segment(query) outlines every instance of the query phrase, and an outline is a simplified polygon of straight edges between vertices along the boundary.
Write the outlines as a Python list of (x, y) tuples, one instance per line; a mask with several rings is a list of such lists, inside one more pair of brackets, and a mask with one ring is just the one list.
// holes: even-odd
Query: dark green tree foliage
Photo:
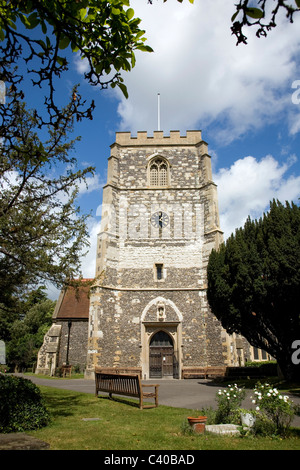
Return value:
[(27, 368), (32, 368), (36, 362), (38, 352), (43, 342), (44, 336), (52, 323), (52, 317), (56, 302), (49, 300), (44, 291), (44, 286), (27, 293), (23, 300), (14, 297), (14, 305), (10, 310), (0, 307), (0, 338), (6, 343), (6, 364), (12, 371), (16, 370), (20, 371)]
[(293, 341), (300, 339), (300, 214), (300, 208), (293, 203), (284, 205), (275, 199), (270, 205), (270, 211), (258, 220), (252, 220), (248, 218), (243, 228), (237, 229), (221, 247), (218, 251), (213, 250), (210, 256), (207, 270), (208, 278), (208, 300), (212, 311), (229, 333), (240, 333), (253, 345), (266, 351), (276, 359), (285, 377), (291, 379), (300, 379), (299, 366), (292, 363)]

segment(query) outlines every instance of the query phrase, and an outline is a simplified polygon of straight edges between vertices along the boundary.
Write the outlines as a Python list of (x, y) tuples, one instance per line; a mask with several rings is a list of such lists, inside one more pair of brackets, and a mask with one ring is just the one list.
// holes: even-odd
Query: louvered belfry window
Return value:
[(155, 158), (150, 164), (150, 185), (153, 186), (167, 186), (168, 184), (168, 166), (166, 162), (166, 161), (161, 158)]

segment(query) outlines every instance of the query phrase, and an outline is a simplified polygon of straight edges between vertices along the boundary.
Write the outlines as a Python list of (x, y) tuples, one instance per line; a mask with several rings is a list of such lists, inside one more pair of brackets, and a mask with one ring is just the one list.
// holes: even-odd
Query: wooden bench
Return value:
[(219, 367), (209, 366), (207, 367), (201, 367), (189, 368), (183, 369), (182, 373), (182, 377), (183, 379), (196, 378), (203, 378), (207, 379), (209, 377), (224, 377), (226, 373), (226, 367)]
[(72, 365), (62, 365), (62, 376), (65, 377), (66, 377), (67, 373), (71, 378)]
[[(140, 374), (122, 374), (107, 372), (99, 370), (95, 370), (95, 384), (96, 388), (95, 395), (98, 396), (98, 392), (100, 391), (109, 393), (109, 397), (112, 398), (112, 394), (131, 396), (139, 399), (139, 409), (158, 407), (158, 384), (141, 384)], [(156, 403), (144, 405), (144, 398), (154, 398)], [(154, 390), (148, 392), (144, 391), (144, 387), (154, 387)]]

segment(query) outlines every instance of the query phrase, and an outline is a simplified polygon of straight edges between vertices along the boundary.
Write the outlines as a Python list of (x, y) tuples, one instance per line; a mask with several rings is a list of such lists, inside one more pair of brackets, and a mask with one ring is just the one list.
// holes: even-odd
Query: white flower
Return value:
[(256, 400), (253, 399), (252, 402), (254, 405), (256, 402)]
[(260, 409), (258, 405), (256, 408), (256, 411), (259, 411)]

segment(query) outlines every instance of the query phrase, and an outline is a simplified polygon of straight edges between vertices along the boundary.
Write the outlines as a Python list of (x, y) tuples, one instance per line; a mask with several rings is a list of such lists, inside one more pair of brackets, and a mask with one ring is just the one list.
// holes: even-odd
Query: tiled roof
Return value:
[(62, 291), (56, 310), (54, 313), (55, 319), (71, 319), (88, 319), (89, 313), (89, 298), (88, 294), (89, 292), (90, 286), (83, 285), (83, 286), (78, 288), (77, 290), (69, 287), (67, 290)]

